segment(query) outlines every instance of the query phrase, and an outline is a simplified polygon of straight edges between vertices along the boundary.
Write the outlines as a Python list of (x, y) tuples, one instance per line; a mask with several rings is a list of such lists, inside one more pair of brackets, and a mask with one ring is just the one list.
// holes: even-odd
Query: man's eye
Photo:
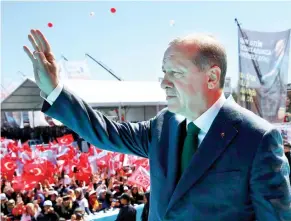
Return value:
[(180, 78), (184, 75), (182, 73), (174, 72), (173, 75), (175, 78)]

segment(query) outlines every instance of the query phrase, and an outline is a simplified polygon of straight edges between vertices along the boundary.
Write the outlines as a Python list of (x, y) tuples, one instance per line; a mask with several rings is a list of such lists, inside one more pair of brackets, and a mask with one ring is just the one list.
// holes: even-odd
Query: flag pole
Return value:
[(119, 81), (122, 81), (122, 79), (117, 76), (113, 73), (113, 71), (106, 67), (105, 67), (104, 63), (103, 65), (100, 61), (98, 61), (90, 55), (87, 53), (84, 55), (88, 57), (104, 69), (116, 79)]
[[(251, 55), (255, 54), (254, 53), (250, 51), (249, 44), (249, 42), (246, 42), (246, 39), (248, 39), (247, 35), (245, 34), (241, 28), (241, 26), (236, 17), (235, 20), (235, 21), (242, 36), (245, 44), (247, 46), (248, 52)], [(262, 79), (262, 75), (258, 64), (256, 60), (255, 61), (253, 57), (251, 57), (252, 62), (256, 72), (258, 76), (258, 78), (261, 84), (263, 84)]]

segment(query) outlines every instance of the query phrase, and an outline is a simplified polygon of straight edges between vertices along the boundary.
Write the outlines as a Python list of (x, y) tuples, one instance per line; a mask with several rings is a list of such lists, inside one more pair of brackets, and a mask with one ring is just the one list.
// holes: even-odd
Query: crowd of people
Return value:
[(13, 189), (13, 184), (3, 178), (1, 180), (1, 220), (6, 221), (40, 221), (44, 220), (48, 221), (63, 220), (86, 220), (89, 215), (101, 212), (108, 212), (112, 210), (120, 210), (119, 214), (116, 220), (120, 221), (123, 220), (132, 221), (136, 220), (136, 212), (133, 205), (145, 204), (142, 214), (141, 220), (147, 220), (149, 208), (149, 192), (145, 192), (143, 188), (136, 185), (132, 185), (128, 180), (127, 176), (121, 176), (126, 172), (127, 168), (122, 169), (115, 174), (109, 177), (107, 171), (104, 170), (92, 175), (92, 181), (88, 184), (79, 181), (66, 175), (56, 176), (53, 183), (49, 183), (47, 179), (36, 184), (35, 188), (28, 190), (23, 190), (17, 191)]

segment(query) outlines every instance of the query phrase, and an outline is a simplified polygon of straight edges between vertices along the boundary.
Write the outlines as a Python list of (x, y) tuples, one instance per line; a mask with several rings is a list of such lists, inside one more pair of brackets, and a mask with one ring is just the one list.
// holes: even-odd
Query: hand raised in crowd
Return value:
[(58, 75), (59, 69), (57, 63), (53, 54), (51, 50), (51, 47), (44, 35), (38, 30), (31, 30), (31, 34), (28, 35), (28, 38), (32, 45), (34, 50), (33, 54), (28, 47), (24, 46), (24, 50), (32, 62), (33, 66), (34, 75), (36, 83), (43, 93), (48, 95), (55, 89), (59, 82)]

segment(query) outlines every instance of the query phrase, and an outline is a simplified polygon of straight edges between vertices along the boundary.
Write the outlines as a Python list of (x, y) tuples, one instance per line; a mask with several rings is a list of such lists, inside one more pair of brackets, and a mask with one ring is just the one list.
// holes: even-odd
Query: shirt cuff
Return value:
[(55, 89), (47, 96), (41, 91), (40, 94), (40, 96), (44, 99), (51, 105), (53, 105), (53, 104), (58, 97), (62, 91), (64, 86), (62, 83), (59, 83)]

